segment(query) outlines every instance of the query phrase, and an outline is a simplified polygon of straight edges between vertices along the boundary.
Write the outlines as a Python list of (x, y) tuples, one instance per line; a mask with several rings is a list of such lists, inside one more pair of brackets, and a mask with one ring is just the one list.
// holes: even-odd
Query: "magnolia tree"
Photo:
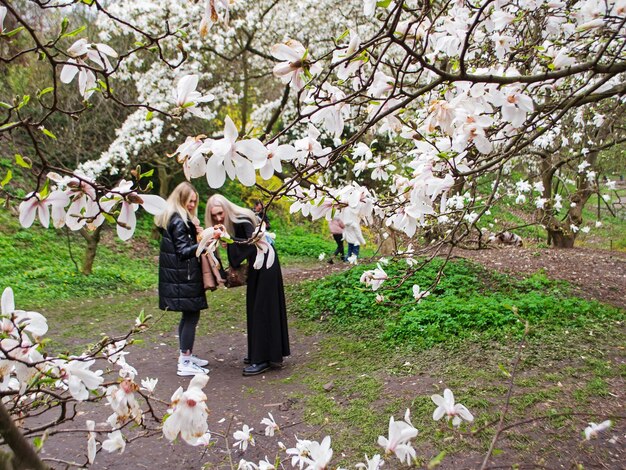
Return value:
[[(228, 178), (264, 191), (269, 203), (282, 196), (292, 199), (291, 211), (316, 219), (339, 216), (347, 223), (377, 222), (411, 240), (422, 230), (438, 230), (434, 253), (462, 242), (510, 184), (509, 169), (522, 162), (539, 176), (533, 186), (527, 180), (515, 186), (521, 196), (535, 188), (544, 222), (556, 235), (582, 225), (577, 208), (599, 189), (592, 156), (606, 146), (622, 142), (615, 125), (603, 125), (603, 119), (620, 119), (621, 97), (624, 93), (626, 5), (624, 1), (525, 1), (375, 2), (260, 2), (208, 0), (202, 5), (173, 2), (117, 2), (110, 7), (96, 0), (76, 2), (31, 1), (20, 4), (0, 0), (1, 41), (21, 40), (22, 48), (0, 58), (5, 68), (33, 55), (48, 65), (47, 86), (28, 95), (1, 97), (0, 139), (28, 138), (33, 152), (15, 163), (32, 170), (33, 181), (25, 195), (15, 188), (8, 172), (1, 183), (6, 205), (18, 200), (20, 224), (29, 228), (37, 217), (43, 226), (93, 229), (110, 220), (123, 240), (132, 238), (139, 206), (155, 215), (164, 209), (164, 199), (151, 193), (150, 172), (127, 171), (133, 156), (166, 140), (188, 179), (203, 178), (217, 191)], [(88, 422), (82, 430), (87, 440), (87, 464), (99, 449), (112, 451), (124, 449), (123, 430), (130, 422), (198, 446), (210, 443), (206, 421), (205, 376), (193, 379), (188, 389), (174, 392), (163, 426), (149, 403), (154, 381), (146, 379), (143, 393), (121, 352), (125, 338), (108, 341), (78, 357), (44, 357), (39, 339), (48, 327), (40, 315), (15, 309), (11, 290), (2, 295), (3, 334), (0, 345), (3, 439), (28, 466), (42, 467), (41, 459), (23, 437), (47, 434), (68, 419), (67, 402), (105, 399), (113, 412), (106, 431)], [(56, 138), (50, 117), (60, 113), (87, 120), (95, 93), (133, 111), (104, 156), (74, 169), (53, 165), (39, 143)], [(240, 468), (271, 468), (289, 462), (298, 468), (330, 469), (331, 440), (297, 442), (286, 461), (240, 462)], [(388, 436), (378, 438), (386, 454), (412, 465), (417, 455), (410, 442), (417, 433), (407, 413), (403, 421), (390, 420)], [(474, 419), (448, 392), (435, 398), (435, 420), (447, 415), (456, 424)], [(59, 418), (43, 427), (31, 427), (20, 433), (15, 423), (34, 415), (45, 402), (61, 409)], [(567, 165), (580, 170), (568, 200), (545, 179)], [(83, 7), (101, 32), (96, 38), (63, 18), (63, 11)], [(115, 94), (116, 79), (136, 82), (138, 101), (128, 103)], [(120, 366), (120, 377), (109, 384), (94, 366), (96, 360), (107, 360)], [(210, 251), (231, 237), (219, 228), (208, 228), (202, 248)], [(382, 263), (361, 278), (376, 291), (388, 279)], [(273, 251), (262, 226), (252, 239), (260, 261)], [(60, 99), (59, 87), (73, 87), (83, 100), (80, 106), (70, 107)], [(184, 123), (188, 116), (203, 120), (208, 132), (186, 135)], [(29, 9), (37, 9), (38, 17), (59, 19), (57, 29), (41, 30)], [(247, 425), (233, 436), (243, 450), (253, 441)], [(104, 171), (126, 177), (112, 188), (98, 178)], [(108, 43), (117, 35), (133, 38), (122, 51)], [(411, 263), (420, 250), (409, 245), (397, 253)], [(554, 223), (558, 204), (569, 208), (566, 223)], [(273, 191), (260, 182), (278, 174), (283, 184)], [(243, 69), (243, 77), (228, 81), (221, 71)], [(379, 469), (383, 459), (376, 455), (362, 466)], [(607, 422), (587, 428), (590, 438), (608, 426)], [(501, 421), (482, 468), (487, 462), (503, 428)], [(414, 285), (414, 297), (418, 302), (430, 292)], [(136, 399), (143, 395), (151, 420)], [(218, 57), (215, 63), (206, 63), (206, 57)], [(32, 111), (35, 100), (43, 111)]]

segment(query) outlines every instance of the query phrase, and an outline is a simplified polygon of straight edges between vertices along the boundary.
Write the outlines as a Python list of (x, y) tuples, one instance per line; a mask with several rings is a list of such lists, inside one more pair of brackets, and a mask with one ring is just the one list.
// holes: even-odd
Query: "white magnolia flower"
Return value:
[(39, 218), (40, 222), (43, 227), (48, 228), (50, 220), (50, 208), (52, 213), (53, 224), (55, 228), (61, 228), (65, 223), (65, 208), (69, 203), (70, 199), (67, 193), (56, 189), (43, 199), (38, 193), (29, 193), (26, 200), (19, 204), (19, 221), (24, 228), (28, 228), (33, 224), (36, 214)]
[(409, 441), (418, 435), (418, 430), (408, 421), (397, 421), (391, 416), (389, 421), (388, 438), (381, 436), (378, 437), (378, 444), (385, 449), (386, 454), (394, 453), (401, 461), (409, 465), (416, 455), (416, 452)]
[(305, 87), (307, 76), (316, 75), (322, 71), (321, 65), (317, 63), (313, 64), (307, 59), (308, 52), (301, 43), (295, 40), (289, 39), (284, 43), (277, 44), (271, 47), (271, 55), (276, 58), (283, 61), (274, 66), (273, 72), (276, 77), (280, 78), (283, 83), (291, 83), (295, 90), (298, 91)]
[(4, 33), (4, 21), (8, 10), (7, 7), (3, 6), (0, 6), (0, 34)]
[(244, 424), (241, 430), (234, 431), (233, 438), (236, 440), (232, 447), (239, 447), (240, 450), (245, 451), (249, 444), (253, 446), (255, 445), (255, 441), (251, 433), (254, 429), (249, 427), (248, 425)]
[(183, 76), (178, 82), (175, 94), (176, 106), (180, 108), (188, 111), (195, 115), (201, 116), (201, 111), (196, 107), (200, 103), (208, 102), (214, 100), (214, 96), (210, 93), (206, 95), (202, 96), (200, 92), (196, 91), (199, 79), (198, 75), (192, 74)]
[(424, 298), (430, 295), (430, 291), (423, 291), (421, 290), (419, 285), (413, 285), (412, 289), (414, 298), (418, 301), (418, 304)]
[(355, 467), (367, 470), (379, 470), (384, 464), (384, 462), (379, 454), (375, 454), (370, 461), (366, 454), (365, 458), (366, 462), (364, 463), (357, 463)]
[(1, 303), (0, 333), (6, 333), (18, 339), (20, 338), (20, 331), (30, 333), (35, 337), (42, 337), (48, 330), (48, 326), (46, 318), (38, 312), (19, 310), (15, 309), (14, 296), (13, 291), (11, 287), (6, 287), (2, 294)]
[(230, 0), (205, 0), (205, 11), (200, 23), (199, 32), (201, 37), (206, 37), (212, 25), (219, 21), (226, 25), (228, 24), (230, 11)]
[(197, 441), (197, 439), (206, 433), (208, 429), (207, 421), (208, 409), (206, 403), (207, 398), (202, 389), (205, 387), (209, 379), (208, 375), (202, 374), (195, 375), (184, 393), (181, 386), (173, 395), (171, 401), (170, 409), (168, 410), (169, 416), (166, 420), (163, 426), (163, 434), (168, 440), (173, 441), (180, 434), (183, 440), (192, 445)]
[(143, 194), (139, 195), (136, 191), (132, 190), (133, 182), (122, 179), (118, 184), (118, 186), (112, 189), (103, 199), (111, 205), (115, 205), (121, 203), (120, 215), (118, 216), (116, 229), (119, 238), (125, 241), (129, 239), (133, 236), (136, 225), (136, 217), (135, 213), (140, 204), (149, 214), (158, 215), (166, 209), (167, 205), (165, 200), (158, 195)]
[(377, 0), (363, 0), (364, 6), (364, 15), (370, 17), (368, 16), (373, 16), (375, 9), (377, 5)]
[(377, 291), (384, 282), (384, 281), (388, 279), (388, 275), (386, 273), (378, 263), (377, 268), (373, 270), (368, 270), (363, 273), (360, 278), (360, 282), (364, 283), (368, 286), (371, 286), (372, 290)]
[(589, 440), (593, 438), (597, 438), (600, 433), (610, 428), (612, 424), (612, 420), (606, 420), (599, 424), (591, 422), (590, 421), (589, 426), (584, 429), (584, 432), (586, 440)]
[(125, 449), (126, 443), (122, 434), (120, 430), (115, 431), (107, 434), (107, 439), (102, 444), (102, 448), (109, 452), (113, 452), (119, 450), (122, 454)]
[(282, 172), (282, 161), (289, 161), (296, 157), (296, 149), (292, 146), (287, 144), (279, 145), (277, 141), (275, 141), (267, 145), (267, 160), (260, 168), (259, 173), (264, 180), (268, 180), (276, 173)]
[(225, 119), (224, 137), (213, 142), (211, 146), (213, 154), (209, 159), (206, 166), (206, 178), (211, 188), (220, 188), (224, 183), (227, 174), (233, 181), (236, 177), (245, 186), (252, 186), (256, 183), (255, 169), (259, 169), (265, 165), (268, 155), (268, 151), (258, 139), (237, 140), (239, 133), (231, 118), (227, 115)]
[(324, 470), (328, 468), (327, 466), (332, 458), (333, 452), (331, 445), (331, 440), (330, 436), (326, 436), (321, 443), (312, 440), (308, 445), (308, 454), (304, 460), (307, 465), (306, 470)]
[(318, 257), (319, 262), (320, 261), (323, 261), (325, 258), (326, 254), (324, 253), (320, 253)]
[(195, 443), (192, 445), (197, 446), (203, 446), (205, 447), (209, 445), (211, 441), (211, 434), (210, 432), (206, 432), (206, 433), (199, 437)]
[(95, 422), (91, 420), (87, 420), (86, 423), (87, 429), (89, 430), (88, 437), (88, 450), (87, 454), (89, 463), (93, 465), (97, 451), (97, 446), (96, 435), (94, 431), (95, 427)]
[(351, 264), (355, 265), (358, 264), (358, 258), (356, 254), (352, 254), (351, 256), (347, 258), (347, 261)]
[(114, 385), (107, 388), (107, 398), (108, 402), (115, 414), (117, 422), (121, 424), (126, 422), (129, 419), (133, 419), (139, 424), (142, 420), (143, 413), (134, 393), (140, 388), (130, 379), (125, 379), (118, 386)]
[(279, 430), (280, 429), (271, 413), (268, 413), (268, 417), (262, 419), (261, 424), (266, 426), (265, 431), (265, 435), (268, 436), (273, 436), (275, 432)]
[(62, 68), (60, 76), (61, 83), (71, 83), (78, 72), (79, 78), (79, 91), (84, 98), (88, 99), (95, 90), (96, 81), (96, 77), (93, 71), (87, 68), (86, 60), (88, 59), (96, 64), (107, 73), (111, 73), (113, 69), (107, 57), (118, 57), (117, 53), (109, 45), (95, 43), (93, 44), (89, 43), (84, 38), (76, 41), (67, 51), (70, 57)]
[(462, 420), (469, 422), (473, 422), (473, 416), (465, 406), (459, 403), (455, 404), (453, 392), (449, 389), (445, 389), (443, 398), (441, 395), (435, 394), (430, 397), (437, 406), (433, 414), (433, 420), (439, 420), (444, 416), (448, 419), (453, 418), (452, 422), (453, 426), (457, 427), (461, 424)]
[(158, 382), (158, 378), (146, 378), (141, 380), (141, 383), (142, 389), (146, 390), (151, 395), (154, 391)]
[(292, 467), (298, 466), (300, 470), (302, 470), (307, 462), (306, 460), (309, 454), (309, 446), (312, 442), (308, 440), (301, 440), (296, 437), (296, 446), (293, 448), (286, 449), (286, 453), (291, 456), (291, 463)]
[(53, 365), (58, 369), (58, 376), (62, 383), (67, 386), (72, 397), (78, 401), (83, 401), (89, 398), (89, 391), (95, 390), (103, 383), (102, 370), (92, 371), (88, 369), (95, 363), (94, 359), (88, 360), (78, 357), (74, 357), (66, 361), (61, 359), (53, 361)]

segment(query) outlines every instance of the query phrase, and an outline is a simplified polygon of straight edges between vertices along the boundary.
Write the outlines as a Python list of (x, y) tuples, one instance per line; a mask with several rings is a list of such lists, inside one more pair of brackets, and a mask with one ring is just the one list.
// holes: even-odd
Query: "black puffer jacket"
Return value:
[(175, 213), (170, 220), (167, 230), (161, 229), (162, 237), (160, 248), (159, 267), (159, 308), (163, 310), (182, 311), (197, 311), (207, 308), (207, 304), (200, 263), (195, 254), (197, 248), (196, 229), (191, 221), (184, 221), (179, 214)]

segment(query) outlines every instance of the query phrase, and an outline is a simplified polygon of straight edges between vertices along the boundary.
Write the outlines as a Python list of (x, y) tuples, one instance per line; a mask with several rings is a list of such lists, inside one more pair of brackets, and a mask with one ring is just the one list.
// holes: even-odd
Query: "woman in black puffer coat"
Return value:
[(192, 355), (195, 333), (201, 310), (208, 307), (204, 288), (200, 260), (196, 257), (198, 226), (197, 211), (198, 193), (189, 182), (183, 182), (176, 187), (167, 200), (167, 210), (155, 218), (155, 222), (160, 228), (162, 236), (159, 261), (159, 309), (182, 312), (178, 330), (180, 350), (177, 374), (181, 376), (188, 376), (209, 372), (204, 367), (209, 362)]

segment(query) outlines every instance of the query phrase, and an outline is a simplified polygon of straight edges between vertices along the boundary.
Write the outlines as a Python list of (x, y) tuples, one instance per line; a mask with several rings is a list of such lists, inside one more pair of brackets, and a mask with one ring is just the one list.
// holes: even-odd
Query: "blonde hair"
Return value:
[[(155, 224), (163, 229), (167, 229), (172, 216), (176, 213), (178, 213), (184, 221), (189, 221), (196, 217), (197, 217), (197, 204), (199, 200), (198, 193), (192, 184), (186, 181), (178, 184), (167, 199), (167, 209), (162, 213), (155, 217)], [(196, 195), (196, 205), (192, 213), (188, 212), (187, 205), (193, 195)]]
[(231, 202), (223, 196), (219, 194), (215, 194), (208, 199), (206, 207), (205, 218), (205, 227), (216, 225), (211, 214), (211, 209), (217, 206), (222, 208), (224, 212), (224, 220), (223, 224), (229, 234), (234, 235), (234, 223), (250, 222), (254, 228), (258, 225), (258, 219), (252, 210), (241, 207)]

